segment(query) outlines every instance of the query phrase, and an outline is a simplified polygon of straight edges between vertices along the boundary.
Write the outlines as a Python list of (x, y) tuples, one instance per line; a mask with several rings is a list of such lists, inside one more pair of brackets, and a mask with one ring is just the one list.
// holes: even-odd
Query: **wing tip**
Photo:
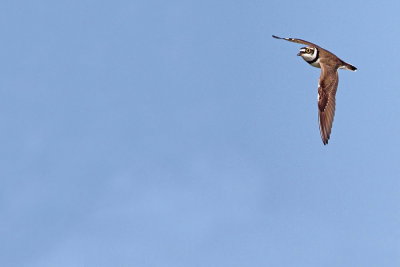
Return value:
[[(324, 146), (328, 144), (329, 142), (331, 132), (328, 125), (326, 125), (326, 121), (324, 116), (321, 116), (321, 112), (319, 112), (319, 123), (320, 135)], [(333, 123), (333, 120), (332, 121)]]
[(330, 133), (327, 132), (325, 128), (321, 125), (320, 128), (320, 132), (322, 141), (324, 146), (328, 144), (329, 142), (330, 137)]

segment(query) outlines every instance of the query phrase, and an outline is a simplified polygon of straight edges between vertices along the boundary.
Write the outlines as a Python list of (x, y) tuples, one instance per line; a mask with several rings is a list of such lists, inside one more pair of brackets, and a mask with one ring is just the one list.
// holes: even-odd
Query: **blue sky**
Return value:
[[(297, 266), (400, 266), (400, 240), (399, 123), (400, 106), (399, 45), (399, 2), (337, 1), (326, 4), (319, 1), (83, 1), (3, 1), (0, 5), (1, 60), (0, 91), (0, 237), (0, 266), (172, 266)], [(316, 98), (319, 69), (312, 68), (296, 55), (301, 45), (273, 39), (272, 34), (309, 40), (331, 51), (358, 68), (358, 72), (340, 71), (336, 116), (329, 145), (323, 146), (319, 135)]]

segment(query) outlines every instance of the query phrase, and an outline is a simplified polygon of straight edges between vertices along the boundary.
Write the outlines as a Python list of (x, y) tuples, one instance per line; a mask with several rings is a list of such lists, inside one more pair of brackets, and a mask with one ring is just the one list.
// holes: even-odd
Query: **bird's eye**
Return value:
[(306, 53), (310, 53), (311, 51), (311, 49), (310, 48), (306, 48)]

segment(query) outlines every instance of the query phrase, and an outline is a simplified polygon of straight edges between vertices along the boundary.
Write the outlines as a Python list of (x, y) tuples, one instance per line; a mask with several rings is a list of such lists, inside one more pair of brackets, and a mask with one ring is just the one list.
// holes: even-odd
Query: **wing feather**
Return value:
[(321, 64), (321, 74), (319, 83), (318, 94), (318, 105), (319, 113), (318, 111), (320, 133), (324, 145), (328, 144), (328, 140), (329, 140), (333, 123), (335, 112), (335, 108), (336, 102), (335, 98), (339, 80), (338, 75), (337, 68), (332, 67)]
[(293, 38), (284, 38), (273, 35), (272, 36), (273, 38), (285, 40), (291, 42), (302, 44), (308, 45), (309, 46), (321, 48), (319, 46), (315, 44), (301, 39)]

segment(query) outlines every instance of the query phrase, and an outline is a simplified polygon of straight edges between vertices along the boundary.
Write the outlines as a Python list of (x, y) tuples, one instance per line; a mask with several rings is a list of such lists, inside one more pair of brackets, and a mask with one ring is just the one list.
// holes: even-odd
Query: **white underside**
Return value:
[(317, 61), (309, 65), (319, 68), (321, 67), (320, 64), (320, 59), (317, 59)]

